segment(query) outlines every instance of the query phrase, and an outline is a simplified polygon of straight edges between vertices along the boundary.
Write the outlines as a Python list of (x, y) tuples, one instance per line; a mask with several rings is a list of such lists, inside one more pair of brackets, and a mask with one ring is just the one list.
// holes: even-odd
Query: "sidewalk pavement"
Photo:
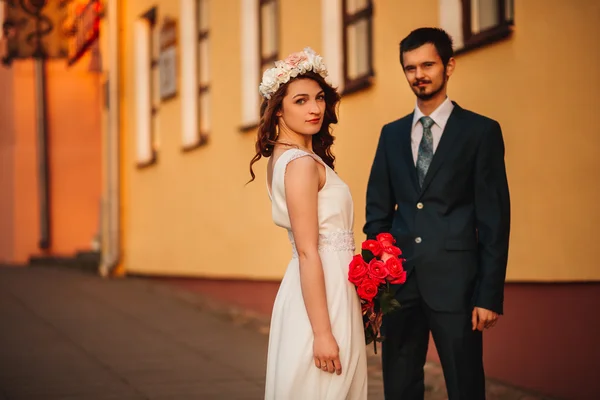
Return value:
[[(29, 267), (12, 268), (0, 267), (0, 400), (69, 400), (150, 399), (154, 400), (221, 399), (263, 399), (263, 393), (269, 320), (266, 316), (226, 306), (199, 293), (160, 281), (136, 278), (107, 280), (91, 274), (65, 268)], [(542, 398), (490, 381), (487, 385), (491, 400), (534, 400)], [(427, 400), (445, 399), (440, 367), (429, 363), (426, 368)], [(369, 400), (383, 400), (379, 357), (370, 356)]]

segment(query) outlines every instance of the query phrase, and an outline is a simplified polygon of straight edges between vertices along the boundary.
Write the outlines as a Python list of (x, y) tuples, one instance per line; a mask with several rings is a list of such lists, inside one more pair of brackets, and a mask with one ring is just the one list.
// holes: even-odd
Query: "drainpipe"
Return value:
[(105, 154), (104, 166), (105, 182), (103, 208), (103, 246), (101, 262), (99, 270), (100, 275), (106, 277), (114, 274), (121, 258), (120, 189), (120, 123), (119, 74), (120, 70), (119, 61), (119, 15), (118, 0), (108, 0), (106, 10), (107, 14), (108, 50), (108, 131), (104, 138)]

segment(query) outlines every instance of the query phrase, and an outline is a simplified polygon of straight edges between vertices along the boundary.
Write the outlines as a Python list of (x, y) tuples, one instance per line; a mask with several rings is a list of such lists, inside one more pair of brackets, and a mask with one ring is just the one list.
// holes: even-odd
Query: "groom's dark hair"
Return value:
[(404, 53), (418, 48), (428, 43), (433, 44), (435, 47), (445, 67), (454, 53), (452, 39), (449, 34), (440, 28), (434, 28), (426, 27), (414, 30), (400, 42), (400, 61), (402, 66), (404, 67), (403, 58)]

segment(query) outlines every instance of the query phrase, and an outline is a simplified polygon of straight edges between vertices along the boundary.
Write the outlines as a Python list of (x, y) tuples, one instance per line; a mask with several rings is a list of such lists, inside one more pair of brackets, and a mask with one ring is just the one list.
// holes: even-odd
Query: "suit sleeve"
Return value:
[(475, 297), (475, 306), (491, 310), (503, 314), (504, 287), (507, 265), (510, 229), (510, 199), (504, 157), (505, 151), (501, 128), (497, 122), (493, 121), (492, 125), (482, 137), (476, 157), (475, 174), (475, 207), (479, 247), (478, 282)]
[(386, 128), (384, 127), (381, 132), (378, 145), (372, 166), (367, 186), (366, 203), (366, 221), (363, 230), (369, 239), (373, 239), (378, 234), (384, 232), (389, 232), (391, 228), (395, 206), (395, 200), (390, 180), (390, 173), (387, 154), (385, 147), (386, 143)]

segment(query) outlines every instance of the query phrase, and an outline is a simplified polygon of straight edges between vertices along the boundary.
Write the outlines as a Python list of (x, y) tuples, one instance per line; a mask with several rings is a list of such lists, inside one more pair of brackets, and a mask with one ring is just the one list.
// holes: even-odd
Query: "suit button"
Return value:
[(416, 239), (415, 237), (415, 242), (418, 244), (422, 242), (422, 241), (421, 237), (417, 237)]
[(422, 202), (418, 202), (420, 203), (417, 203), (417, 208), (419, 209), (423, 209), (424, 206)]

